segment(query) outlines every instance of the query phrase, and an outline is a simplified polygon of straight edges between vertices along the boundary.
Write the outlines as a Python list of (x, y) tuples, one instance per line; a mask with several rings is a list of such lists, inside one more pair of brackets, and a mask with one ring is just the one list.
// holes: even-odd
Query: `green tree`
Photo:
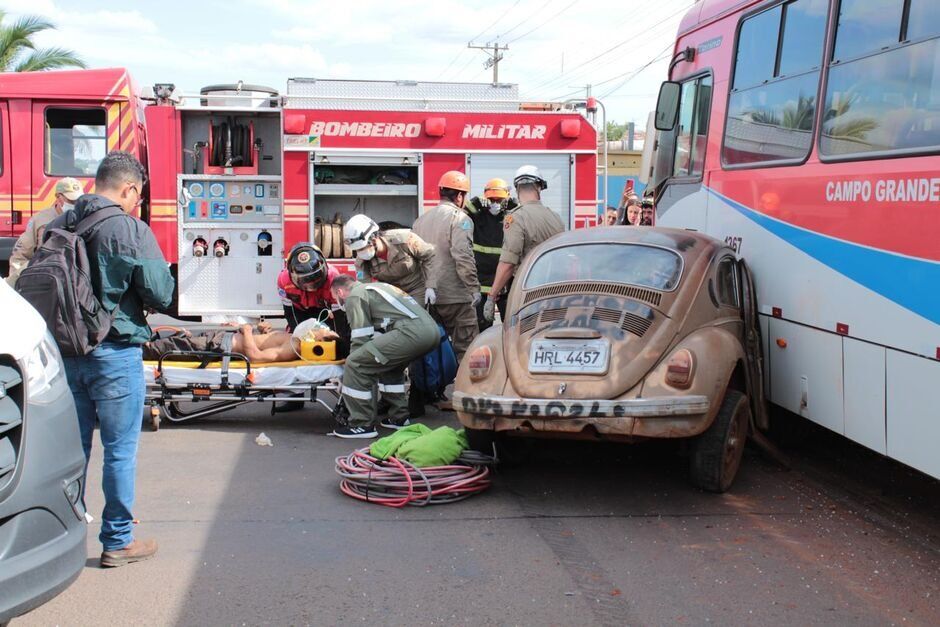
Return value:
[(0, 9), (0, 72), (17, 72), (40, 71), (72, 67), (85, 68), (86, 64), (71, 51), (60, 47), (54, 47), (37, 49), (32, 40), (33, 36), (43, 31), (55, 29), (54, 24), (38, 16), (24, 16), (7, 24), (7, 14)]
[(619, 124), (615, 121), (607, 121), (607, 137), (608, 141), (619, 141), (625, 138), (627, 126), (626, 124)]

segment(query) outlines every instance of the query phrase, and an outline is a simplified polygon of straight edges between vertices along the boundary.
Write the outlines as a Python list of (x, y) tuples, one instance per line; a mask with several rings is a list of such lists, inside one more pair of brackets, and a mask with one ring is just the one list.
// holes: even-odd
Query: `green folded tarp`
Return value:
[(419, 467), (439, 466), (453, 464), (468, 445), (464, 430), (457, 431), (447, 426), (432, 430), (421, 424), (414, 424), (399, 430), (394, 434), (381, 439), (372, 444), (369, 452), (375, 457), (383, 460), (393, 456)]

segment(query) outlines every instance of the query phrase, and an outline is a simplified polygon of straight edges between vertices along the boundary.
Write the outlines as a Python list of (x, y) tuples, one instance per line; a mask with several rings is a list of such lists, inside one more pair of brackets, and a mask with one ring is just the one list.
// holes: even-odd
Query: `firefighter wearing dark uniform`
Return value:
[(330, 290), (333, 280), (340, 274), (334, 268), (329, 267), (324, 256), (316, 246), (307, 242), (300, 242), (293, 247), (287, 257), (286, 266), (278, 276), (277, 284), (287, 324), (287, 331), (293, 331), (302, 322), (314, 318), (322, 320), (332, 328), (340, 337), (337, 343), (338, 356), (345, 356), (349, 349), (349, 329), (345, 314), (334, 307), (336, 304)]
[(345, 310), (351, 327), (352, 349), (345, 363), (342, 385), (342, 396), (350, 415), (347, 427), (337, 426), (332, 435), (344, 438), (374, 438), (377, 434), (374, 424), (377, 412), (377, 396), (380, 392), (389, 405), (388, 416), (381, 424), (386, 428), (397, 429), (410, 425), (404, 372), (408, 365), (436, 347), (440, 338), (438, 325), (424, 308), (415, 299), (396, 287), (382, 283), (363, 284), (344, 274), (333, 281), (332, 294)]
[(509, 283), (517, 268), (532, 249), (553, 236), (564, 231), (564, 225), (556, 213), (541, 203), (540, 192), (547, 188), (547, 183), (535, 166), (527, 165), (519, 168), (514, 179), (520, 206), (504, 220), (504, 236), (502, 249), (492, 290), (484, 306), (484, 317), (490, 321), (494, 319), (496, 304), (495, 299)]
[[(504, 227), (503, 223), (504, 217), (519, 205), (511, 198), (508, 183), (502, 179), (495, 178), (488, 181), (484, 189), (483, 198), (473, 197), (465, 208), (473, 223), (473, 249), (477, 270), (477, 274), (481, 287), (481, 298), (476, 307), (478, 323), (481, 332), (493, 324), (483, 318), (483, 305), (491, 290), (501, 252)], [(499, 309), (505, 316), (508, 288), (496, 298)]]

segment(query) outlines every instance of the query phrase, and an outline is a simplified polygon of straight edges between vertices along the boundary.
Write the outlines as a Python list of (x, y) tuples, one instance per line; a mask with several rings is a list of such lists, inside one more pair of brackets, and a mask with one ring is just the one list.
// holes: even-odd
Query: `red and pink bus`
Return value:
[(940, 477), (940, 411), (934, 386), (940, 384), (940, 2), (933, 0), (701, 0), (685, 16), (678, 34), (668, 82), (662, 88), (656, 114), (659, 135), (650, 182), (657, 190), (657, 225), (701, 230), (729, 243), (750, 264), (757, 281), (765, 357), (766, 392), (772, 403), (935, 477)]

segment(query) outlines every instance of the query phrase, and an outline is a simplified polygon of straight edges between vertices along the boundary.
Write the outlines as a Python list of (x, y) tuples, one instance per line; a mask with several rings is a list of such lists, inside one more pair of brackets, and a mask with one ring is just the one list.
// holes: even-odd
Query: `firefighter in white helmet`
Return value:
[(406, 292), (420, 303), (425, 303), (425, 289), (435, 287), (430, 276), (431, 263), (434, 255), (434, 248), (409, 229), (380, 230), (376, 222), (366, 215), (360, 214), (354, 216), (347, 221), (344, 228), (344, 241), (355, 254), (355, 264), (359, 281), (366, 283), (376, 281), (391, 284)]
[(484, 307), (483, 314), (485, 319), (492, 321), (495, 315), (496, 303), (502, 290), (507, 287), (517, 268), (532, 249), (551, 237), (564, 231), (565, 227), (558, 215), (541, 203), (541, 191), (546, 189), (548, 185), (536, 166), (524, 165), (516, 171), (514, 182), (520, 207), (504, 218), (504, 235), (502, 249), (493, 284)]

